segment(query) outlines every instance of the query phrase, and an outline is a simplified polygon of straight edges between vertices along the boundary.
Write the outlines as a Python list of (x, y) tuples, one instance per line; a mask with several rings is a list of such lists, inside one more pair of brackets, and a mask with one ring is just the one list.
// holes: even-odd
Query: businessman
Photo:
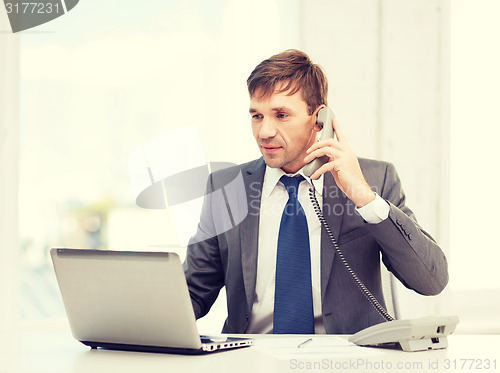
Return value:
[[(418, 225), (412, 212), (405, 204), (405, 196), (393, 164), (357, 157), (350, 146), (339, 122), (332, 119), (336, 137), (318, 141), (319, 126), (316, 122), (318, 111), (327, 106), (328, 83), (324, 72), (301, 51), (287, 50), (260, 63), (249, 76), (247, 83), (250, 99), (250, 112), (253, 135), (263, 157), (242, 165), (213, 173), (210, 177), (197, 231), (190, 242), (184, 267), (195, 315), (198, 319), (208, 312), (222, 287), (226, 288), (228, 316), (223, 327), (223, 333), (317, 333), (350, 334), (385, 320), (357, 287), (341, 258), (335, 251), (332, 241), (336, 241), (352, 269), (380, 303), (384, 306), (380, 272), (381, 262), (407, 287), (423, 295), (439, 294), (448, 282), (446, 258), (436, 242)], [(307, 178), (302, 169), (310, 161), (321, 156), (328, 156), (328, 162)], [(329, 229), (322, 226), (309, 196), (312, 186)]]

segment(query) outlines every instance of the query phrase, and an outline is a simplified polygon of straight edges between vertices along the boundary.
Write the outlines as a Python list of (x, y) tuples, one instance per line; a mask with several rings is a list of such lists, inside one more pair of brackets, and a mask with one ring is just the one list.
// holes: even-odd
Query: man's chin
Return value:
[(292, 174), (298, 171), (301, 167), (299, 166), (295, 166), (294, 164), (285, 162), (283, 160), (271, 159), (264, 157), (264, 160), (267, 166), (271, 168), (277, 168), (281, 169), (285, 172), (288, 173), (292, 173)]
[(279, 168), (283, 167), (284, 163), (283, 160), (272, 157), (271, 157), (264, 155), (263, 156), (264, 160), (267, 166), (271, 168)]

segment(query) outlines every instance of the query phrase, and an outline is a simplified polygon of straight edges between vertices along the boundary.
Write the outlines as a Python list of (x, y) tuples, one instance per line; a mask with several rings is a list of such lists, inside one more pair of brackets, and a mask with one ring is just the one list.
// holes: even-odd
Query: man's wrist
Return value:
[(349, 192), (348, 198), (355, 203), (355, 204), (357, 208), (361, 208), (374, 201), (376, 197), (376, 193), (373, 191), (371, 189), (367, 184), (366, 186), (358, 189), (353, 189), (350, 194)]
[(390, 211), (390, 207), (388, 203), (377, 194), (375, 192), (375, 197), (373, 201), (360, 208), (357, 207), (356, 210), (367, 223), (374, 224), (380, 223), (388, 217)]

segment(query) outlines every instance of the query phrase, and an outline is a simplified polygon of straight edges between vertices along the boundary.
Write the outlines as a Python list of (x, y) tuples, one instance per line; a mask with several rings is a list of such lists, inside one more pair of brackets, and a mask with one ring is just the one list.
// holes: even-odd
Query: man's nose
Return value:
[(262, 124), (259, 133), (259, 137), (262, 138), (271, 138), (277, 135), (275, 134), (277, 133), (275, 124), (273, 120), (269, 118), (265, 118), (262, 120)]

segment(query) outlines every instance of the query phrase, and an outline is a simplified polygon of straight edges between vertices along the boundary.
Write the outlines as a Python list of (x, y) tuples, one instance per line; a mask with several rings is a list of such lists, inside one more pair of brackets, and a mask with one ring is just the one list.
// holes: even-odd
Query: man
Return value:
[[(228, 316), (223, 328), (223, 333), (318, 333), (351, 334), (369, 326), (385, 321), (356, 286), (339, 255), (335, 251), (327, 230), (322, 226), (307, 195), (312, 183), (331, 232), (352, 269), (383, 306), (383, 296), (380, 277), (380, 255), (386, 266), (405, 286), (425, 295), (439, 294), (448, 282), (447, 263), (444, 255), (433, 239), (420, 228), (409, 208), (405, 206), (405, 197), (393, 165), (384, 162), (358, 158), (349, 145), (338, 120), (331, 121), (337, 138), (316, 141), (321, 128), (316, 124), (318, 111), (327, 106), (327, 80), (321, 68), (311, 62), (307, 55), (298, 50), (288, 50), (260, 63), (247, 80), (253, 134), (263, 158), (211, 174), (197, 232), (190, 243), (185, 263), (185, 273), (196, 317), (202, 317), (208, 312), (222, 286), (226, 287)], [(329, 161), (308, 178), (303, 175), (302, 167), (314, 159), (326, 155)], [(234, 219), (235, 206), (246, 214), (243, 219)], [(213, 194), (223, 190), (225, 198), (215, 198)], [(243, 187), (235, 187), (235, 180), (242, 180)]]

